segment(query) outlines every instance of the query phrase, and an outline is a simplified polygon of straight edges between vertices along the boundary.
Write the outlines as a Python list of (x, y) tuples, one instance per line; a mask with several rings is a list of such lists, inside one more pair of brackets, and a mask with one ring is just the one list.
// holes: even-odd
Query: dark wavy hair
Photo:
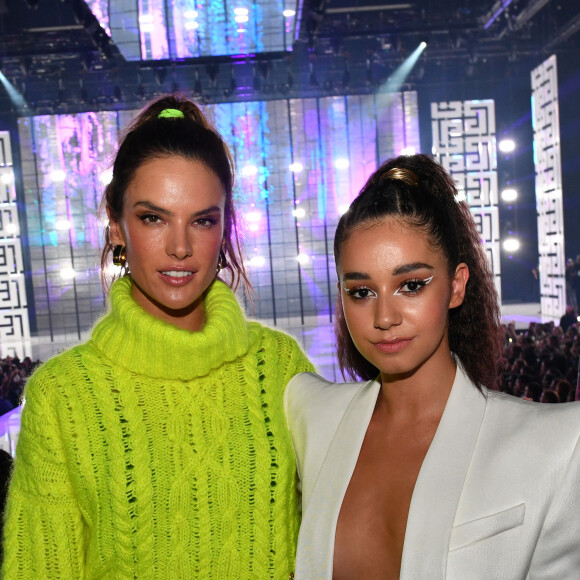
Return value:
[[(459, 357), (470, 379), (479, 387), (496, 388), (498, 364), (502, 350), (500, 309), (493, 276), (470, 210), (466, 202), (458, 201), (455, 183), (443, 167), (426, 155), (402, 156), (388, 160), (371, 176), (338, 224), (334, 242), (334, 252), (337, 268), (340, 263), (342, 245), (357, 227), (370, 225), (387, 217), (395, 217), (411, 227), (426, 232), (431, 247), (444, 253), (450, 277), (462, 261), (468, 266), (469, 275), (463, 304), (448, 311), (448, 333), (450, 349)], [(347, 328), (340, 295), (337, 302), (335, 324), (339, 363), (344, 377), (368, 380), (376, 378), (380, 371), (363, 357), (356, 348)], [(399, 172), (404, 178), (394, 178), (385, 174), (394, 168), (411, 171), (411, 180), (406, 172)]]
[[(242, 258), (233, 198), (234, 176), (234, 162), (228, 146), (197, 105), (188, 99), (175, 95), (168, 95), (155, 100), (143, 109), (126, 130), (114, 160), (112, 181), (106, 187), (100, 209), (109, 211), (111, 218), (118, 219), (122, 216), (124, 194), (139, 167), (153, 159), (178, 156), (183, 158), (202, 162), (218, 176), (225, 190), (225, 196), (223, 252), (225, 260), (225, 269), (229, 275), (229, 285), (236, 290), (241, 281), (247, 289), (251, 289)], [(101, 277), (105, 291), (107, 287), (105, 271), (113, 249), (109, 230), (107, 226), (101, 258)], [(159, 118), (159, 114), (166, 109), (175, 109), (183, 112), (183, 117)]]

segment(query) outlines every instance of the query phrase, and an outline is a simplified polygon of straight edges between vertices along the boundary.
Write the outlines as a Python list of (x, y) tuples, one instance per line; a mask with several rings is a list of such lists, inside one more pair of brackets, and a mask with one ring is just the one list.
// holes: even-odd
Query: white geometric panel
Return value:
[(492, 268), (498, 294), (501, 299), (498, 197), (495, 104), (493, 100), (474, 100), (431, 103), (432, 132), (433, 136), (433, 154), (457, 182), (458, 192), (465, 195), (466, 201), (470, 207)]
[(543, 316), (560, 317), (566, 309), (564, 237), (560, 137), (558, 96), (557, 63), (556, 56), (554, 54), (531, 72), (532, 100), (532, 120), (534, 131), (534, 150), (536, 202), (538, 217), (539, 271), (540, 276), (541, 310)]
[(12, 156), (10, 144), (10, 133), (5, 131), (0, 133), (0, 345), (0, 356), (7, 356), (13, 352), (21, 353), (24, 344), (28, 344), (30, 340), (30, 332), (22, 250), (20, 235), (20, 226), (16, 201), (16, 193), (12, 165)]

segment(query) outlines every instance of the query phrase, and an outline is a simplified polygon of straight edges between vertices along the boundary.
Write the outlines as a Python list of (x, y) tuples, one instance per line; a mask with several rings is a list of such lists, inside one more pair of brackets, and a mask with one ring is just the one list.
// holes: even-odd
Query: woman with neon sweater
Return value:
[[(298, 521), (293, 450), (284, 419), (281, 397), (286, 383), (296, 373), (313, 368), (293, 338), (246, 319), (232, 291), (246, 276), (240, 255), (232, 197), (233, 165), (227, 146), (196, 105), (184, 99), (165, 97), (151, 104), (133, 121), (120, 146), (103, 200), (109, 219), (102, 259), (103, 271), (110, 257), (126, 271), (109, 289), (110, 310), (95, 326), (90, 340), (46, 362), (29, 380), (6, 515), (4, 578), (261, 578), (288, 578), (293, 570)], [(223, 271), (229, 272), (230, 286), (220, 280)]]

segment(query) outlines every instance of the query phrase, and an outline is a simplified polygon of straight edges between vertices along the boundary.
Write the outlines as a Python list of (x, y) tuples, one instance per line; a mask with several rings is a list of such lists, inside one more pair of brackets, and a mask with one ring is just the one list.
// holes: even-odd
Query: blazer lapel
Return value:
[(473, 453), (486, 407), (486, 399), (471, 382), (458, 364), (454, 383), (437, 431), (422, 465), (414, 490), (407, 523), (400, 576), (401, 580), (441, 580), (445, 578), (450, 535), (468, 467)]
[(378, 381), (370, 381), (362, 384), (345, 411), (322, 465), (318, 479), (314, 486), (307, 510), (303, 515), (298, 542), (298, 553), (302, 555), (296, 563), (295, 580), (320, 580), (332, 578), (335, 531), (341, 505), (357, 461), (368, 426), (373, 413), (380, 387)]

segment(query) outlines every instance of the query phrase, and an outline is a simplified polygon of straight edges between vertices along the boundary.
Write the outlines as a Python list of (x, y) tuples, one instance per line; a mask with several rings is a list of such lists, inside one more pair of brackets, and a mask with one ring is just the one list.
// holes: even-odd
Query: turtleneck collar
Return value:
[(91, 339), (96, 348), (117, 365), (150, 377), (188, 380), (206, 375), (214, 369), (245, 354), (249, 349), (252, 340), (248, 323), (231, 289), (223, 282), (215, 280), (206, 292), (204, 300), (206, 322), (202, 331), (192, 332), (178, 328), (149, 314), (135, 302), (131, 295), (132, 283), (130, 277), (124, 277), (114, 282), (109, 293), (110, 312), (98, 322), (93, 331)]

